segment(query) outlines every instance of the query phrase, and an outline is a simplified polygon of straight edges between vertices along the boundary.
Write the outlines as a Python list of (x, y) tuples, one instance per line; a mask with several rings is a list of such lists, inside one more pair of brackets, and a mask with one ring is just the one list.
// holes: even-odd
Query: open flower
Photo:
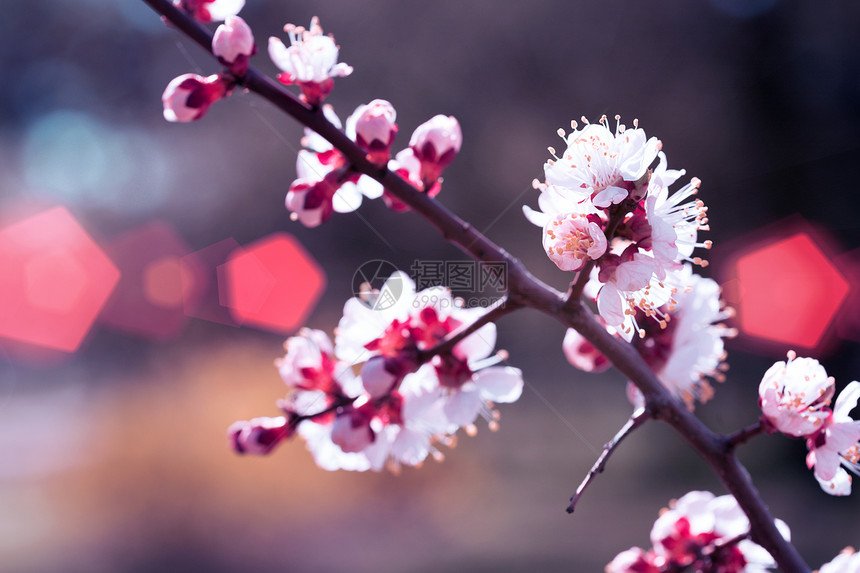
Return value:
[(725, 378), (720, 370), (725, 354), (723, 338), (734, 336), (735, 331), (720, 322), (732, 316), (732, 310), (722, 307), (720, 300), (720, 289), (716, 281), (693, 274), (690, 266), (686, 265), (676, 280), (689, 285), (685, 290), (676, 294), (677, 303), (672, 310), (664, 309), (667, 323), (662, 324), (652, 321), (641, 321), (646, 331), (645, 337), (634, 338), (633, 345), (649, 365), (662, 383), (691, 409), (696, 401), (705, 402), (714, 394), (709, 379), (721, 381)]
[(815, 476), (824, 491), (832, 495), (850, 495), (852, 478), (842, 466), (846, 467), (853, 473), (860, 476), (860, 421), (853, 420), (849, 414), (855, 408), (860, 397), (860, 382), (855, 381), (850, 383), (836, 399), (832, 413), (825, 420), (823, 426), (817, 434), (808, 438), (809, 454), (806, 461), (810, 468), (814, 467)]
[(570, 271), (579, 271), (589, 259), (596, 260), (606, 252), (607, 246), (607, 241), (601, 226), (586, 216), (574, 213), (555, 216), (544, 228), (543, 246), (549, 257), (561, 270)]
[(763, 421), (769, 429), (797, 437), (804, 437), (819, 431), (830, 414), (829, 404), (834, 392), (834, 378), (828, 377), (825, 370), (818, 361), (810, 358), (797, 358), (795, 352), (789, 351), (787, 362), (777, 362), (766, 371), (759, 387), (759, 401), (763, 414)]
[(561, 156), (548, 161), (544, 167), (547, 184), (559, 187), (577, 197), (590, 200), (595, 207), (603, 209), (620, 202), (628, 197), (632, 184), (644, 176), (660, 150), (662, 144), (654, 137), (647, 139), (644, 131), (638, 128), (638, 121), (634, 121), (634, 129), (627, 129), (619, 122), (614, 132), (610, 130), (605, 115), (598, 124), (591, 124), (582, 118), (585, 125), (581, 128), (573, 121), (574, 131), (563, 138), (567, 146)]
[(290, 38), (289, 48), (278, 38), (270, 36), (268, 48), (271, 59), (282, 72), (277, 78), (286, 85), (295, 84), (301, 88), (303, 98), (311, 105), (318, 106), (332, 90), (334, 83), (333, 78), (349, 76), (354, 69), (346, 64), (337, 62), (339, 49), (331, 35), (325, 36), (317, 18), (313, 17), (308, 29), (290, 24), (284, 27)]

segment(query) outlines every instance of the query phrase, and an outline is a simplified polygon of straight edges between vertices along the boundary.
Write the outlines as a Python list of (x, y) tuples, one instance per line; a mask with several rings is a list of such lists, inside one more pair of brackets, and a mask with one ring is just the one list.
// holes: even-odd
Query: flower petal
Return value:
[(501, 403), (510, 403), (515, 401), (521, 396), (523, 386), (522, 371), (516, 368), (510, 367), (495, 366), (486, 368), (475, 373), (473, 380), (478, 387), (482, 398)]

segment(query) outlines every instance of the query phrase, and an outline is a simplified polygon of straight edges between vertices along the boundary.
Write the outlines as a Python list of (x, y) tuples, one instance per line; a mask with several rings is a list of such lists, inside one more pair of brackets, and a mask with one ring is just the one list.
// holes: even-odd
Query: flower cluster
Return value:
[[(606, 573), (657, 573), (683, 571), (695, 571), (705, 573), (742, 573), (763, 572), (777, 565), (765, 549), (749, 540), (749, 521), (733, 496), (728, 495), (717, 497), (707, 491), (692, 491), (672, 503), (654, 523), (651, 533), (652, 548), (647, 551), (637, 547), (621, 552), (605, 568)], [(788, 540), (790, 533), (787, 526), (780, 520), (775, 521), (783, 536)]]
[(457, 342), (450, 350), (434, 351), (435, 347), (462, 327), (468, 326), (482, 310), (462, 308), (447, 290), (439, 287), (416, 293), (413, 282), (403, 273), (394, 273), (379, 292), (368, 291), (368, 296), (347, 301), (334, 344), (322, 331), (306, 329), (286, 342), (286, 355), (276, 363), (289, 392), (279, 404), (285, 415), (277, 418), (261, 418), (232, 425), (229, 434), (235, 450), (240, 453), (265, 454), (294, 431), (304, 437), (318, 465), (327, 470), (397, 469), (402, 465), (419, 466), (429, 455), (439, 460), (444, 456), (435, 445), (454, 446), (459, 427), (473, 435), (478, 416), (486, 419), (491, 429), (497, 428), (498, 413), (493, 404), (517, 401), (523, 388), (522, 374), (518, 369), (498, 365), (503, 355), (491, 356), (495, 342), (495, 324), (487, 324)]
[[(461, 145), (462, 137), (458, 121), (452, 117), (437, 116), (416, 128), (409, 147), (390, 159), (390, 150), (398, 130), (395, 109), (386, 100), (374, 100), (368, 104), (359, 106), (346, 121), (345, 134), (366, 151), (368, 160), (380, 167), (386, 166), (430, 196), (435, 196), (441, 189), (439, 174), (453, 159)], [(406, 211), (406, 206), (390, 194), (375, 180), (354, 170), (344, 155), (317, 133), (305, 127), (305, 136), (302, 140), (303, 150), (299, 151), (297, 163), (297, 178), (291, 185), (284, 202), (293, 220), (297, 220), (308, 227), (315, 227), (326, 221), (335, 212), (345, 213), (354, 211), (361, 205), (363, 197), (374, 199), (381, 196), (387, 205), (396, 211)], [(341, 129), (342, 124), (331, 106), (323, 105), (323, 113), (330, 123)]]
[[(291, 184), (285, 200), (285, 205), (293, 220), (297, 220), (307, 227), (315, 227), (326, 221), (335, 212), (346, 213), (354, 211), (361, 205), (363, 197), (377, 198), (383, 194), (382, 186), (374, 180), (352, 170), (346, 158), (325, 139), (306, 127), (302, 142), (304, 149), (299, 151), (296, 165), (297, 179)], [(330, 105), (323, 105), (323, 112), (326, 118), (339, 129), (343, 125)], [(349, 117), (348, 124), (353, 121), (353, 117)]]
[[(715, 281), (693, 274), (691, 265), (685, 265), (680, 270), (671, 272), (676, 282), (686, 284), (686, 288), (675, 295), (676, 304), (662, 306), (658, 310), (664, 318), (659, 322), (646, 320), (641, 310), (637, 310), (635, 319), (642, 324), (643, 335), (632, 339), (632, 344), (665, 387), (692, 409), (696, 401), (705, 402), (714, 394), (709, 380), (724, 381), (723, 371), (726, 367), (723, 338), (734, 336), (736, 331), (720, 322), (733, 315), (732, 309), (722, 306), (719, 287)], [(569, 329), (563, 342), (563, 350), (571, 364), (584, 371), (599, 372), (609, 367), (609, 361), (575, 330)], [(642, 395), (631, 382), (628, 386), (628, 395), (635, 406), (643, 405)], [(592, 280), (586, 290), (594, 289), (596, 283)], [(610, 331), (618, 335), (618, 331), (610, 327)]]
[(635, 331), (645, 335), (635, 314), (663, 322), (666, 314), (660, 309), (667, 304), (677, 304), (672, 297), (685, 285), (676, 283), (673, 274), (686, 261), (705, 266), (707, 262), (691, 255), (695, 247), (711, 248), (710, 241), (698, 242), (698, 231), (707, 230), (706, 206), (694, 197), (700, 184), (696, 178), (671, 195), (668, 188), (683, 175), (684, 171), (668, 170), (661, 143), (655, 138), (648, 139), (636, 121), (632, 130), (618, 123), (613, 133), (604, 115), (596, 125), (586, 122), (582, 128), (572, 121), (573, 132), (567, 135), (559, 130), (567, 146), (560, 156), (550, 147), (553, 158), (544, 165), (545, 183), (533, 182), (540, 192), (538, 212), (524, 205), (524, 213), (531, 222), (543, 228), (543, 246), (550, 259), (563, 271), (584, 271), (595, 266), (598, 270), (593, 279), (599, 285), (595, 296), (599, 313), (608, 325), (622, 330), (629, 339)]
[(835, 383), (818, 361), (810, 358), (799, 358), (790, 350), (787, 361), (776, 362), (765, 374), (759, 386), (759, 403), (763, 413), (761, 424), (769, 432), (779, 432), (794, 437), (805, 439), (809, 451), (806, 461), (824, 491), (832, 495), (844, 496), (850, 494), (852, 477), (844, 468), (860, 476), (860, 421), (853, 420), (849, 414), (855, 408), (860, 397), (860, 382), (852, 381), (838, 396), (832, 409), (830, 404), (835, 392)]
[[(253, 35), (249, 26), (233, 12), (213, 12), (213, 7), (225, 4), (219, 0), (209, 3), (198, 0), (192, 4), (185, 0), (184, 4), (187, 10), (196, 15), (205, 12), (207, 18), (226, 20), (216, 29), (212, 43), (212, 52), (227, 69), (227, 71), (206, 77), (188, 73), (173, 79), (162, 94), (163, 112), (165, 119), (171, 122), (190, 122), (202, 118), (213, 103), (229, 95), (237, 83), (237, 78), (242, 76), (247, 72), (249, 59), (256, 51)], [(228, 3), (237, 13), (244, 2)], [(205, 21), (210, 20), (197, 16)], [(217, 18), (211, 14), (218, 14)]]

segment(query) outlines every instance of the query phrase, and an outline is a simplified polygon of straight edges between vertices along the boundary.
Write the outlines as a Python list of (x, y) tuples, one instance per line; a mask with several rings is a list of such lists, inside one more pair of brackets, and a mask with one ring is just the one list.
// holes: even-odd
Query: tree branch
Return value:
[(500, 318), (522, 307), (523, 306), (512, 301), (506, 296), (498, 300), (482, 315), (476, 320), (468, 325), (464, 325), (452, 332), (444, 339), (432, 348), (419, 352), (418, 359), (419, 364), (429, 361), (434, 356), (451, 351), (458, 343), (487, 324), (495, 322)]
[(752, 438), (764, 432), (764, 428), (760, 420), (756, 423), (725, 436), (726, 447), (730, 450), (734, 449), (738, 446), (748, 441)]
[(609, 442), (604, 445), (602, 453), (578, 487), (575, 493), (570, 499), (570, 503), (566, 510), (569, 513), (573, 513), (576, 505), (586, 489), (597, 475), (603, 472), (610, 456), (625, 438), (643, 424), (651, 417), (647, 410), (643, 408), (636, 411)]
[[(388, 191), (439, 230), (443, 237), (477, 260), (485, 262), (505, 262), (508, 269), (508, 297), (522, 304), (548, 314), (566, 326), (576, 329), (637, 386), (645, 398), (647, 410), (652, 417), (668, 424), (679, 433), (712, 468), (749, 517), (752, 539), (769, 551), (781, 568), (787, 573), (807, 573), (811, 571), (794, 547), (781, 536), (767, 507), (753, 485), (749, 475), (731, 451), (725, 447), (725, 437), (715, 434), (689, 412), (660, 382), (632, 346), (610, 335), (595, 319), (592, 313), (577, 300), (566, 305), (563, 294), (534, 277), (519, 260), (491, 241), (437, 201), (420, 192), (395, 173), (375, 166), (368, 161), (365, 151), (324, 118), (320, 109), (312, 109), (273, 80), (251, 67), (238, 82), (249, 90), (254, 91), (305, 126), (317, 132), (343, 154), (358, 172), (368, 175), (380, 182)], [(211, 52), (211, 33), (173, 5), (170, 0), (142, 0), (205, 49)]]

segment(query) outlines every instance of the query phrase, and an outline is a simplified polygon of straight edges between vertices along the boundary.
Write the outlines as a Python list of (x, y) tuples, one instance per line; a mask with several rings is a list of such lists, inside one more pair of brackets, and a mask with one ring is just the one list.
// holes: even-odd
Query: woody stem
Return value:
[(570, 499), (570, 503), (566, 511), (573, 514), (577, 503), (584, 493), (586, 489), (598, 474), (603, 472), (610, 456), (625, 438), (652, 417), (646, 409), (642, 408), (636, 411), (609, 442), (604, 445), (602, 453), (578, 487), (575, 493)]
[(500, 318), (522, 307), (522, 305), (512, 301), (506, 296), (494, 302), (486, 312), (473, 322), (467, 325), (464, 325), (452, 332), (444, 339), (432, 348), (419, 352), (418, 362), (423, 363), (428, 361), (434, 356), (452, 351), (457, 344), (487, 324), (495, 322)]

